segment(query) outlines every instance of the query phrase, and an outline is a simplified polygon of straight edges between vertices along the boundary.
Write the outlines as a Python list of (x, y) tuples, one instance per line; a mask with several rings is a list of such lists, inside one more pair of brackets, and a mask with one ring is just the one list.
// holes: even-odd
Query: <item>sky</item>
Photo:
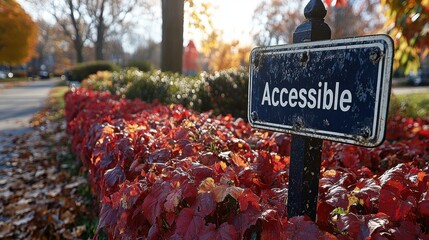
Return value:
[[(213, 13), (213, 21), (215, 28), (223, 30), (223, 40), (227, 42), (235, 40), (240, 40), (240, 44), (245, 45), (252, 45), (252, 37), (250, 33), (252, 29), (252, 19), (254, 11), (257, 5), (262, 0), (206, 0), (212, 2), (216, 9)], [(136, 34), (132, 37), (128, 38), (127, 42), (124, 47), (127, 52), (131, 52), (140, 44), (148, 39), (152, 39), (158, 42), (161, 41), (161, 21), (160, 16), (152, 20), (138, 20), (136, 28)], [(47, 15), (36, 11), (24, 0), (17, 0), (29, 14), (36, 18)], [(191, 38), (196, 42), (198, 47), (199, 36), (190, 36), (185, 33), (184, 38), (184, 46)], [(161, 15), (160, 4), (161, 0), (151, 0), (158, 3), (159, 3), (159, 7), (154, 8), (155, 14)]]
[(223, 29), (224, 35), (224, 40), (229, 41), (236, 40), (240, 40), (240, 42), (247, 44), (252, 44), (252, 36), (249, 35), (252, 29), (252, 19), (255, 9), (260, 1), (261, 0), (216, 0), (218, 6), (218, 10), (214, 14), (214, 23), (218, 29)]

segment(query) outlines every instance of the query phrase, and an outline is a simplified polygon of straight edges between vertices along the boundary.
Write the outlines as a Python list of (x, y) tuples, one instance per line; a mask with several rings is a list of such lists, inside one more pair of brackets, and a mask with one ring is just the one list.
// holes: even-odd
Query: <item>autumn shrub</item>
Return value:
[(198, 98), (197, 93), (199, 92), (201, 81), (195, 78), (185, 77), (179, 74), (170, 73), (166, 73), (159, 71), (154, 71), (149, 73), (138, 71), (131, 71), (126, 76), (127, 79), (132, 79), (130, 84), (127, 89), (125, 96), (130, 99), (139, 98), (145, 101), (150, 102), (157, 100), (163, 103), (178, 103), (190, 108), (199, 109), (201, 100)]
[(245, 118), (247, 109), (247, 97), (248, 71), (244, 68), (236, 70), (227, 70), (211, 73), (203, 73), (195, 77), (188, 77), (173, 73), (165, 73), (158, 70), (147, 72), (138, 71), (136, 67), (118, 72), (113, 72), (109, 79), (102, 80), (96, 75), (88, 79), (83, 86), (89, 89), (103, 91), (108, 90), (112, 93), (127, 97), (129, 99), (139, 98), (147, 102), (151, 102), (156, 100), (163, 103), (171, 103), (180, 104), (186, 107), (200, 112), (211, 111), (216, 115), (221, 114), (231, 114), (236, 117), (240, 117)]
[(109, 91), (111, 90), (113, 85), (112, 80), (112, 72), (108, 71), (98, 71), (97, 73), (89, 75), (87, 78), (82, 81), (82, 86), (89, 89), (101, 91)]
[(247, 68), (225, 70), (209, 74), (203, 74), (202, 78), (204, 85), (202, 96), (203, 105), (202, 103), (201, 111), (213, 110), (215, 114), (231, 114), (236, 117), (247, 118), (248, 88), (248, 80), (249, 76)]
[(79, 64), (70, 71), (71, 77), (73, 81), (81, 81), (88, 77), (89, 75), (97, 73), (99, 71), (119, 71), (120, 67), (117, 65), (111, 62), (103, 61), (95, 61), (93, 62), (88, 62), (80, 64)]
[(158, 102), (146, 103), (139, 99), (127, 100), (108, 93), (78, 89), (66, 95), (66, 108), (67, 130), (71, 138), (73, 151), (90, 171), (89, 180), (92, 188), (100, 200), (99, 221), (98, 230), (104, 229), (110, 239), (351, 239), (429, 239), (429, 120), (408, 118), (396, 116), (388, 120), (386, 141), (380, 146), (372, 149), (325, 141), (323, 146), (317, 222), (312, 221), (305, 217), (287, 218), (287, 208), (290, 153), (290, 138), (288, 134), (260, 131), (251, 128), (244, 120), (234, 118), (230, 115), (213, 117), (207, 113), (198, 113), (174, 104), (164, 105)]
[(127, 63), (127, 67), (130, 68), (136, 68), (140, 71), (147, 72), (151, 71), (153, 68), (152, 64), (148, 61), (132, 60), (131, 60)]

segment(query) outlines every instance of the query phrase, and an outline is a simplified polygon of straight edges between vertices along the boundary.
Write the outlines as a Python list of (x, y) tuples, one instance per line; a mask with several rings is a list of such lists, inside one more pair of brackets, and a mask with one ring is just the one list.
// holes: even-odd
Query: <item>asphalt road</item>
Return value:
[(0, 86), (0, 166), (2, 159), (7, 157), (4, 150), (14, 144), (12, 142), (15, 136), (21, 135), (32, 129), (29, 122), (32, 116), (38, 111), (43, 108), (49, 92), (59, 81), (58, 79), (53, 79), (41, 81), (31, 82), (25, 86), (5, 89), (4, 86)]

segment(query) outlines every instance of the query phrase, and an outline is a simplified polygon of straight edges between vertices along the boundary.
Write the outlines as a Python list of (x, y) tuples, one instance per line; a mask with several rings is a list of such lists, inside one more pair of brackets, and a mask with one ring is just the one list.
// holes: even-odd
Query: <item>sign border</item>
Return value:
[[(300, 135), (356, 145), (368, 147), (375, 147), (379, 145), (384, 141), (385, 135), (388, 109), (390, 98), (391, 87), (392, 65), (394, 55), (393, 48), (393, 40), (387, 35), (382, 34), (367, 36), (330, 40), (316, 41), (303, 43), (262, 47), (255, 47), (250, 54), (248, 96), (248, 121), (252, 127), (261, 129)], [(362, 46), (369, 47), (378, 47), (385, 55), (379, 63), (376, 90), (375, 108), (373, 114), (374, 118), (372, 127), (371, 136), (365, 138), (361, 136), (346, 134), (338, 132), (321, 130), (309, 128), (302, 128), (295, 130), (293, 126), (289, 125), (252, 120), (251, 114), (252, 104), (253, 68), (252, 59), (258, 54), (263, 53), (271, 55), (275, 55), (285, 53), (314, 52), (335, 49), (342, 49), (361, 48)], [(388, 47), (385, 50), (384, 44)]]

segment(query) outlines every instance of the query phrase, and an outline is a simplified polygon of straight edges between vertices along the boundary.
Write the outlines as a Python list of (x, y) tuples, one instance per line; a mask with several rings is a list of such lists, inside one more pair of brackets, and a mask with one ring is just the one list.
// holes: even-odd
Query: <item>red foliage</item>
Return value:
[(339, 8), (343, 7), (347, 7), (348, 5), (348, 1), (346, 0), (325, 0), (325, 3), (329, 6), (334, 6)]
[(328, 142), (324, 143), (318, 210), (318, 219), (316, 223), (304, 217), (287, 218), (287, 194), (290, 138), (287, 134), (256, 131), (241, 119), (235, 119), (230, 116), (211, 117), (206, 113), (198, 114), (176, 105), (163, 106), (157, 103), (150, 104), (137, 100), (121, 100), (108, 94), (79, 89), (66, 95), (66, 115), (74, 152), (89, 170), (92, 189), (101, 200), (99, 229), (103, 228), (110, 238), (187, 239), (360, 239), (380, 238), (429, 239), (429, 157), (428, 120), (396, 117), (389, 120), (386, 142), (378, 148), (370, 149)]

